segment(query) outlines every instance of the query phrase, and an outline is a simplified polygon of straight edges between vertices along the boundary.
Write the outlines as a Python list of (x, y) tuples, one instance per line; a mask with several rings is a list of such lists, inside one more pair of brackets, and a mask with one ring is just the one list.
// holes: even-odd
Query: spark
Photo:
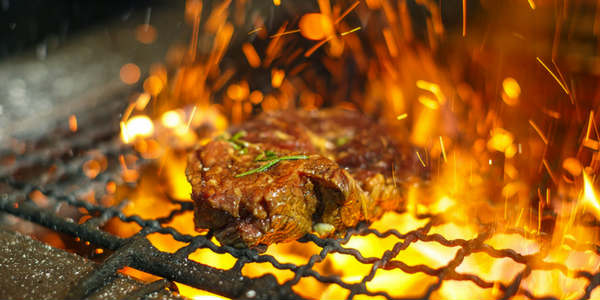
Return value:
[(359, 25), (358, 27), (352, 29), (348, 31), (341, 33), (339, 34), (342, 36), (344, 36), (350, 34), (359, 30), (362, 29)]
[(467, 5), (466, 0), (463, 0), (462, 3), (463, 12), (462, 21), (462, 36), (464, 37), (466, 36), (466, 32), (467, 14)]
[[(280, 51), (280, 46), (279, 42), (280, 38), (279, 36), (274, 37), (276, 38), (271, 39), (271, 40), (268, 45), (266, 51), (266, 56), (264, 60), (264, 66), (268, 66), (271, 63), (278, 51)], [(287, 26), (287, 22), (283, 22), (285, 23), (276, 31), (279, 33), (285, 32), (285, 30)]]
[(285, 71), (280, 69), (272, 69), (271, 76), (271, 83), (272, 87), (277, 88), (279, 88), (281, 85), (285, 77)]
[(530, 119), (529, 122), (529, 123), (538, 134), (544, 143), (545, 144), (547, 145), (548, 144), (548, 140), (547, 139), (540, 129), (534, 122), (534, 121)]
[(248, 31), (248, 35), (250, 35), (254, 33), (258, 32), (264, 29), (263, 27), (259, 27), (257, 28), (256, 28), (252, 30), (249, 32)]
[(189, 129), (195, 114), (197, 109), (197, 106), (194, 106), (190, 115), (190, 117), (186, 125), (186, 131), (190, 130)]
[(424, 167), (426, 167), (426, 165), (422, 159), (418, 151), (416, 151), (416, 154), (420, 162), (423, 166)]
[(536, 57), (537, 61), (547, 70), (560, 86), (568, 96), (570, 93), (566, 86), (561, 82), (561, 81), (550, 69), (539, 57)]
[(543, 159), (542, 162), (545, 168), (552, 180), (556, 185), (557, 181), (557, 180), (554, 175), (549, 165), (547, 160), (545, 159)]
[(191, 43), (190, 48), (190, 52), (191, 58), (195, 60), (196, 56), (198, 40), (199, 31), (200, 23), (200, 16), (199, 14), (194, 17), (194, 19), (193, 30)]
[(261, 60), (258, 54), (252, 44), (248, 43), (244, 43), (242, 46), (242, 50), (248, 62), (251, 67), (256, 68), (260, 66)]
[(562, 82), (566, 82), (566, 81), (562, 73), (559, 68), (554, 59), (551, 59), (553, 65), (557, 71), (558, 74)]
[(441, 149), (441, 151), (443, 156), (444, 162), (447, 162), (446, 152), (445, 149), (442, 137), (440, 135), (439, 138)]
[(127, 129), (125, 125), (125, 122), (121, 121), (120, 123), (121, 133), (123, 140), (126, 143), (128, 143), (130, 139), (128, 133), (127, 134)]
[(397, 115), (397, 120), (401, 120), (406, 119), (408, 115), (406, 114), (408, 113), (404, 113), (402, 114), (398, 116)]
[(124, 122), (128, 121), (129, 118), (136, 104), (136, 102), (133, 102), (129, 104), (129, 105), (126, 109), (123, 115), (122, 120)]
[(151, 99), (151, 95), (147, 93), (141, 93), (138, 97), (135, 103), (135, 108), (138, 110), (144, 110), (147, 105)]
[(425, 106), (433, 110), (437, 110), (439, 107), (439, 106), (438, 102), (431, 98), (423, 95), (418, 97), (418, 101)]
[(357, 7), (360, 3), (360, 1), (356, 1), (345, 11), (335, 20), (334, 24), (338, 24), (344, 17)]
[[(566, 85), (566, 80), (559, 68), (554, 59), (551, 60), (561, 79), (564, 84), (565, 82), (565, 87)], [(570, 91), (570, 88), (568, 93), (571, 104), (574, 104), (574, 100), (573, 97), (574, 97)]]
[(538, 220), (537, 233), (540, 234), (541, 230), (542, 213), (543, 203), (541, 199), (538, 202)]
[(305, 52), (304, 56), (307, 58), (311, 56), (316, 50), (332, 39), (332, 37), (328, 37), (330, 38), (324, 39), (322, 40)]
[(548, 110), (550, 109), (542, 108), (543, 112), (550, 117), (555, 119), (559, 119), (561, 118), (561, 114), (559, 112), (552, 110)]
[(77, 130), (77, 119), (75, 115), (71, 115), (69, 118), (69, 128), (72, 132), (76, 132)]
[(592, 109), (590, 112), (588, 124), (586, 134), (585, 140), (589, 140), (589, 138), (594, 117), (594, 112)]
[(442, 92), (440, 86), (437, 84), (423, 80), (417, 80), (416, 85), (419, 88), (430, 92), (435, 95), (438, 101), (442, 105), (446, 103), (446, 98)]
[(282, 36), (291, 34), (300, 32), (300, 29), (296, 29), (294, 30), (287, 31), (281, 32), (279, 32), (270, 36), (270, 38), (274, 38)]
[(121, 153), (121, 155), (119, 155), (119, 161), (124, 171), (127, 171), (128, 169), (128, 168), (125, 161), (124, 157)]
[(389, 52), (392, 57), (396, 57), (398, 54), (398, 49), (391, 32), (388, 27), (387, 28), (383, 29), (384, 42), (385, 40), (386, 44)]
[(524, 210), (524, 208), (521, 208), (521, 209), (515, 224), (515, 227), (518, 227), (520, 222), (521, 221)]
[(535, 10), (536, 9), (536, 5), (533, 0), (528, 0), (528, 3), (532, 10)]

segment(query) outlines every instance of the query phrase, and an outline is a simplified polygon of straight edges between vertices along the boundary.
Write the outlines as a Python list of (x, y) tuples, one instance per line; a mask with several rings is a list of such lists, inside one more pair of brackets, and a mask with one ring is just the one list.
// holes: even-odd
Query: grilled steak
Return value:
[(402, 203), (402, 193), (412, 162), (401, 148), (392, 141), (385, 129), (356, 112), (337, 109), (310, 112), (292, 111), (265, 113), (237, 128), (233, 128), (229, 135), (215, 139), (190, 154), (186, 175), (192, 186), (192, 198), (195, 202), (195, 224), (197, 229), (211, 229), (221, 243), (238, 247), (252, 247), (297, 239), (313, 229), (323, 235), (344, 233), (346, 228), (354, 226), (361, 220), (371, 221), (379, 218), (385, 211), (399, 209)]

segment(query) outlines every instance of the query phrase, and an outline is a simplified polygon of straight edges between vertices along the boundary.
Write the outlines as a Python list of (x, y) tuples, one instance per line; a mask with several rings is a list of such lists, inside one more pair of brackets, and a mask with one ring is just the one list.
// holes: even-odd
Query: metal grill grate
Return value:
[[(241, 250), (226, 246), (220, 246), (212, 242), (210, 233), (194, 236), (183, 234), (165, 224), (178, 215), (193, 209), (192, 204), (173, 199), (168, 200), (180, 208), (174, 210), (166, 217), (158, 219), (147, 219), (134, 215), (126, 215), (121, 210), (122, 206), (106, 206), (87, 202), (75, 197), (81, 190), (93, 189), (100, 196), (106, 183), (118, 176), (118, 155), (132, 151), (118, 141), (118, 128), (109, 126), (75, 133), (58, 133), (34, 144), (29, 151), (17, 157), (1, 174), (0, 187), (0, 210), (4, 212), (33, 222), (58, 232), (77, 237), (94, 245), (114, 251), (95, 271), (87, 275), (69, 291), (70, 298), (83, 298), (115, 275), (117, 271), (126, 265), (158, 276), (231, 298), (255, 298), (262, 299), (285, 298), (301, 298), (291, 287), (305, 277), (311, 277), (322, 283), (336, 285), (349, 291), (349, 299), (361, 294), (392, 299), (397, 298), (386, 292), (368, 290), (367, 283), (373, 279), (379, 269), (390, 270), (398, 269), (409, 274), (423, 273), (437, 278), (419, 298), (428, 299), (448, 280), (469, 281), (482, 288), (495, 288), (500, 292), (498, 297), (505, 300), (519, 294), (531, 299), (541, 299), (532, 292), (521, 287), (521, 282), (536, 270), (557, 270), (570, 278), (582, 278), (588, 281), (582, 299), (589, 298), (593, 289), (600, 284), (600, 273), (569, 269), (565, 264), (544, 261), (544, 250), (532, 255), (522, 255), (511, 249), (496, 249), (485, 243), (498, 229), (491, 225), (482, 225), (477, 237), (470, 240), (446, 238), (440, 234), (430, 233), (430, 228), (444, 223), (443, 219), (435, 215), (419, 216), (429, 220), (427, 224), (415, 230), (403, 234), (392, 228), (381, 232), (362, 224), (352, 230), (342, 239), (323, 239), (311, 234), (300, 239), (300, 243), (312, 243), (320, 248), (320, 254), (311, 256), (306, 264), (298, 265), (282, 262), (276, 257), (247, 249)], [(457, 272), (457, 268), (468, 255), (483, 252), (494, 258), (509, 258), (526, 267), (508, 283), (487, 281), (480, 276)], [(439, 243), (445, 247), (461, 247), (446, 266), (435, 268), (424, 265), (410, 265), (394, 258), (416, 241)], [(370, 266), (370, 272), (358, 282), (348, 283), (336, 275), (322, 274), (315, 270), (315, 265), (334, 253), (349, 255), (361, 263)], [(401, 240), (379, 257), (364, 257), (358, 250), (346, 246), (352, 235), (373, 235), (379, 238), (394, 236)], [(201, 248), (207, 248), (216, 253), (228, 253), (236, 259), (235, 265), (229, 270), (217, 269), (188, 259), (188, 255)], [(293, 271), (294, 277), (280, 285), (271, 273), (258, 278), (250, 278), (242, 275), (241, 269), (248, 263), (269, 263), (276, 269)], [(94, 179), (90, 179), (84, 175), (81, 164), (89, 158), (84, 150), (101, 151), (108, 159), (108, 165), (105, 171)], [(100, 229), (108, 220), (115, 217), (124, 222), (137, 223), (142, 229), (132, 237), (125, 238), (118, 237)], [(188, 244), (174, 253), (163, 252), (154, 247), (146, 237), (152, 233), (168, 234), (178, 241)], [(56, 208), (64, 205), (84, 210), (92, 217), (81, 224), (56, 213)], [(41, 173), (28, 171), (28, 176), (23, 176), (24, 171), (47, 164), (50, 160), (55, 166), (51, 180), (39, 180)], [(54, 202), (53, 207), (40, 207), (28, 196), (37, 189)], [(600, 251), (594, 244), (571, 242), (572, 249)], [(154, 284), (154, 288), (164, 288), (167, 281), (162, 279)], [(527, 237), (525, 232), (515, 229), (507, 231)], [(47, 168), (38, 168), (45, 173)], [(11, 152), (4, 152), (5, 158)], [(74, 152), (78, 155), (65, 155)], [(79, 187), (73, 191), (72, 186)]]

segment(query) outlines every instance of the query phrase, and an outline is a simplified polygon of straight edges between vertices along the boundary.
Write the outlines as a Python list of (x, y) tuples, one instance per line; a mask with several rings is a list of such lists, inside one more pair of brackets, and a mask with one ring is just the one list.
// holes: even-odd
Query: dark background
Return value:
[(96, 0), (92, 1), (64, 0), (0, 0), (0, 58), (23, 51), (49, 40), (56, 42), (64, 41), (70, 35), (90, 26), (102, 24), (110, 20), (118, 18), (127, 19), (135, 10), (144, 10), (159, 5), (164, 5), (166, 1), (148, 0)]

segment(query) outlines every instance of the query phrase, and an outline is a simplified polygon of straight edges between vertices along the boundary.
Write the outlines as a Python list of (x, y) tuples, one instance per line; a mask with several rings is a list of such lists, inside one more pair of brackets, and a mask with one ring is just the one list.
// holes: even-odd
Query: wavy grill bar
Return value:
[[(397, 269), (410, 274), (423, 273), (437, 278), (419, 298), (428, 299), (448, 280), (469, 281), (480, 287), (497, 289), (499, 299), (507, 299), (519, 294), (531, 299), (557, 299), (550, 297), (537, 298), (531, 291), (520, 288), (522, 282), (535, 270), (557, 270), (572, 278), (582, 278), (588, 281), (582, 299), (588, 299), (593, 289), (600, 284), (600, 274), (568, 269), (567, 265), (544, 261), (544, 249), (533, 255), (522, 255), (511, 249), (495, 249), (484, 242), (498, 231), (493, 225), (481, 225), (477, 237), (470, 240), (458, 239), (450, 240), (439, 234), (429, 234), (431, 227), (445, 223), (440, 217), (429, 215), (417, 218), (429, 218), (429, 222), (421, 228), (405, 233), (392, 229), (380, 232), (362, 224), (353, 229), (342, 239), (323, 239), (311, 234), (301, 238), (300, 243), (313, 243), (321, 249), (319, 254), (311, 256), (306, 264), (300, 265), (280, 262), (277, 257), (247, 249), (241, 250), (212, 243), (210, 233), (197, 236), (183, 234), (165, 225), (176, 216), (193, 209), (192, 203), (170, 199), (178, 208), (171, 211), (167, 218), (147, 219), (134, 215), (126, 215), (120, 210), (125, 202), (118, 206), (104, 206), (80, 200), (75, 195), (83, 191), (94, 190), (97, 196), (101, 196), (107, 182), (117, 177), (119, 168), (118, 156), (132, 151), (118, 142), (118, 127), (107, 126), (91, 130), (56, 134), (34, 143), (31, 150), (19, 156), (1, 172), (0, 187), (0, 211), (44, 226), (49, 229), (88, 241), (95, 246), (114, 251), (91, 273), (86, 275), (68, 293), (70, 299), (83, 298), (113, 278), (118, 269), (128, 266), (164, 278), (150, 286), (161, 289), (168, 285), (163, 280), (175, 281), (230, 298), (254, 298), (259, 299), (288, 298), (301, 298), (291, 288), (304, 277), (311, 277), (323, 283), (336, 285), (349, 291), (348, 300), (357, 295), (382, 296), (388, 299), (399, 299), (386, 292), (369, 290), (366, 284), (373, 279), (378, 269), (391, 270)], [(483, 252), (494, 258), (508, 258), (526, 266), (509, 284), (487, 281), (478, 275), (458, 273), (456, 269), (469, 254)], [(394, 258), (416, 241), (435, 242), (447, 247), (461, 247), (445, 267), (435, 268), (424, 265), (412, 265)], [(314, 270), (314, 265), (335, 253), (350, 255), (362, 264), (370, 265), (370, 272), (357, 283), (346, 283), (338, 275), (322, 274)], [(364, 257), (358, 250), (346, 246), (351, 236), (371, 234), (383, 239), (392, 236), (402, 239), (380, 257)], [(201, 248), (207, 248), (216, 253), (228, 253), (237, 259), (235, 265), (230, 270), (221, 270), (188, 259), (188, 255)], [(280, 270), (291, 270), (295, 276), (281, 285), (271, 273), (258, 278), (244, 277), (241, 271), (245, 264), (265, 262)], [(87, 150), (100, 151), (108, 160), (107, 169), (91, 180), (83, 174), (82, 165), (89, 157)], [(137, 223), (142, 229), (130, 238), (117, 237), (101, 229), (108, 220), (115, 217), (124, 222)], [(189, 244), (172, 253), (158, 251), (146, 237), (152, 233), (169, 234), (173, 239)], [(62, 205), (84, 210), (91, 218), (81, 224), (56, 212)], [(41, 191), (50, 201), (51, 207), (40, 207), (29, 196), (32, 191)], [(589, 243), (576, 244), (572, 241), (569, 246), (577, 250), (591, 250), (600, 255), (600, 249)], [(49, 161), (56, 166), (50, 180), (42, 176)], [(528, 237), (522, 230), (515, 229), (506, 231)], [(12, 155), (10, 151), (4, 151), (3, 157)], [(152, 292), (152, 288), (140, 293)], [(40, 169), (42, 173), (31, 170)]]

